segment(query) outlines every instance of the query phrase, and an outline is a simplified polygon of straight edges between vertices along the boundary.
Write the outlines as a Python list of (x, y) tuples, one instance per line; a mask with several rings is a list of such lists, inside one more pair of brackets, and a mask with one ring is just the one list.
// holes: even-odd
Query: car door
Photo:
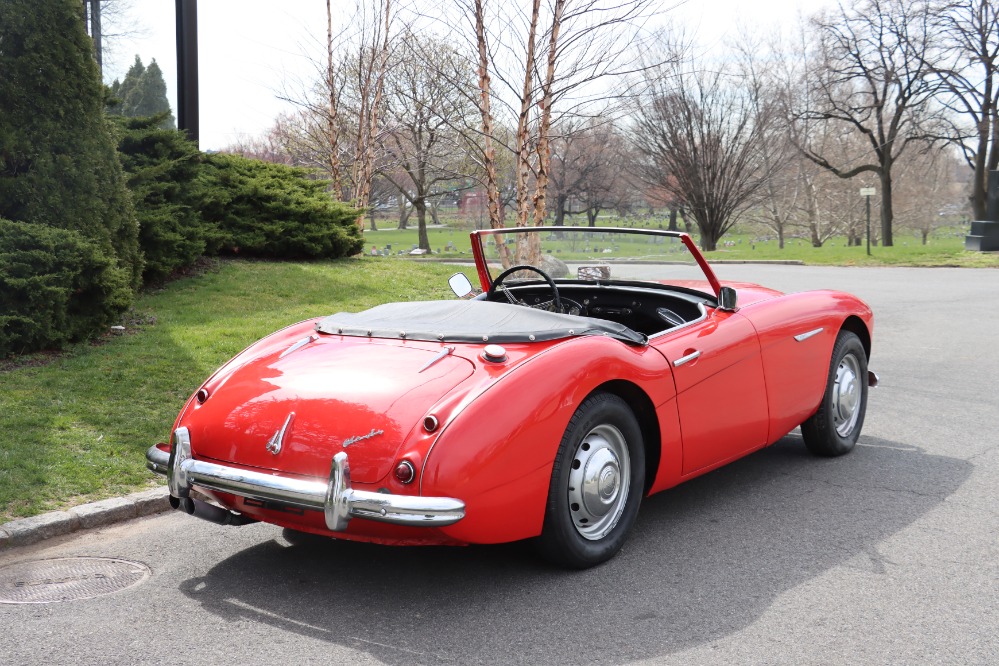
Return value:
[(752, 323), (736, 312), (709, 309), (706, 317), (696, 323), (653, 338), (651, 343), (670, 363), (676, 388), (683, 447), (682, 473), (686, 475), (734, 458), (766, 444), (768, 433), (768, 404), (758, 337)]

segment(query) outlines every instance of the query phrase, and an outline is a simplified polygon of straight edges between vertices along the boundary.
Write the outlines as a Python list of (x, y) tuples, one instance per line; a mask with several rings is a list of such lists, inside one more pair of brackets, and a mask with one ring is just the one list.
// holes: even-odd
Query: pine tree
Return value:
[(132, 118), (157, 116), (163, 114), (163, 118), (159, 126), (164, 129), (176, 128), (175, 122), (167, 97), (166, 85), (162, 72), (154, 58), (146, 68), (137, 54), (135, 61), (120, 83), (116, 80), (111, 87), (111, 94), (118, 102), (109, 109), (112, 113)]
[[(88, 277), (96, 282), (88, 290), (67, 292), (69, 312), (89, 312), (91, 318), (86, 331), (77, 331), (76, 338), (97, 332), (127, 308), (141, 277), (142, 263), (138, 242), (138, 227), (111, 131), (102, 111), (104, 91), (92, 52), (92, 45), (85, 32), (78, 0), (3, 0), (0, 4), (0, 216), (18, 224), (34, 224), (72, 231), (108, 261), (99, 275)], [(42, 347), (46, 342), (35, 340), (25, 347)]]
[(118, 100), (118, 106), (113, 110), (116, 114), (127, 115), (122, 112), (121, 104), (126, 96), (135, 88), (145, 72), (145, 67), (142, 62), (140, 56), (136, 55), (132, 65), (121, 82), (116, 79), (111, 86), (112, 95)]

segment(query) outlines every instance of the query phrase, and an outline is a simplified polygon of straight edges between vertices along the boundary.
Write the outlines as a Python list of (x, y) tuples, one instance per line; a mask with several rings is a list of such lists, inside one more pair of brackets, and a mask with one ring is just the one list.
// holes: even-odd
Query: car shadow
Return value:
[(789, 435), (773, 446), (719, 470), (647, 499), (623, 552), (605, 565), (581, 572), (560, 570), (537, 560), (529, 543), (459, 548), (435, 547), (390, 547), (328, 540), (292, 546), (277, 538), (239, 552), (201, 576), (181, 583), (183, 593), (226, 621), (261, 622), (297, 635), (357, 649), (384, 663), (490, 662), (546, 663), (615, 662), (661, 656), (716, 640), (751, 625), (783, 593), (839, 566), (882, 572), (879, 544), (913, 523), (957, 490), (972, 472), (968, 461), (926, 454), (917, 448), (865, 436), (850, 456), (821, 460), (807, 454), (799, 436)]

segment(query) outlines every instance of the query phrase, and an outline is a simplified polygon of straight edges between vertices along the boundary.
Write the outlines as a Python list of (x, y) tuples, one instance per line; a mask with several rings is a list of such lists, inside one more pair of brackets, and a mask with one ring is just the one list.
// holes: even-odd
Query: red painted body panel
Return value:
[(720, 461), (751, 451), (766, 444), (768, 429), (767, 395), (759, 345), (753, 325), (740, 314), (713, 310), (703, 321), (653, 340), (653, 346), (672, 362), (697, 352), (701, 355), (684, 365), (674, 368), (680, 424), (683, 443), (682, 474), (689, 474)]
[[(667, 362), (653, 349), (646, 347), (630, 347), (608, 337), (573, 338), (556, 344), (510, 371), (503, 381), (485, 387), (464, 404), (444, 429), (430, 452), (422, 480), (422, 491), (424, 495), (461, 497), (466, 503), (466, 519), (441, 530), (456, 539), (481, 543), (515, 540), (539, 535), (554, 457), (570, 417), (584, 398), (610, 379), (623, 380), (641, 388), (657, 407), (672, 400), (675, 391)], [(680, 446), (675, 439), (670, 446)]]
[[(262, 469), (278, 469), (297, 475), (322, 477), (329, 473), (331, 451), (348, 450), (354, 482), (376, 484), (389, 474), (403, 444), (420, 425), (430, 406), (473, 373), (472, 363), (457, 356), (447, 356), (420, 373), (420, 369), (437, 355), (440, 344), (324, 336), (281, 359), (277, 351), (241, 365), (227, 380), (225, 390), (214, 392), (204, 404), (191, 406), (184, 423), (190, 430), (195, 453), (212, 459)], [(280, 430), (291, 412), (296, 415), (289, 425), (280, 457), (266, 450), (268, 440)]]
[[(645, 430), (660, 436), (648, 458), (659, 463), (646, 471), (650, 493), (667, 489), (775, 441), (815, 412), (821, 398), (833, 343), (847, 318), (856, 318), (870, 336), (873, 323), (870, 309), (854, 296), (828, 291), (786, 295), (753, 284), (718, 282), (708, 269), (706, 279), (672, 284), (711, 295), (723, 284), (737, 289), (739, 309), (733, 313), (708, 307), (705, 318), (653, 337), (648, 346), (630, 345), (610, 337), (594, 336), (505, 345), (507, 360), (497, 363), (482, 360), (483, 344), (452, 344), (315, 334), (316, 319), (288, 327), (251, 346), (218, 370), (203, 386), (210, 394), (202, 405), (192, 395), (173, 427), (188, 427), (194, 457), (247, 469), (324, 481), (334, 453), (348, 451), (353, 486), (360, 490), (456, 498), (465, 503), (466, 517), (451, 526), (432, 528), (403, 527), (356, 518), (337, 537), (390, 544), (498, 543), (533, 537), (541, 532), (553, 462), (570, 417), (587, 396), (599, 389), (646, 396), (652, 408)], [(322, 512), (266, 505), (224, 493), (208, 492), (219, 504), (258, 519), (299, 530), (329, 535)], [(403, 458), (414, 465), (418, 477), (410, 485), (399, 482), (391, 472)], [(287, 421), (290, 425), (280, 457), (267, 452), (266, 444)], [(473, 241), (479, 276), (487, 288), (489, 274)], [(429, 434), (421, 424), (428, 414), (438, 419), (439, 427)], [(696, 352), (701, 356), (677, 367), (674, 362)], [(823, 329), (799, 343), (793, 336)], [(287, 354), (290, 347), (308, 337), (310, 342)], [(445, 346), (453, 353), (439, 358)]]
[[(815, 413), (823, 395), (832, 349), (839, 331), (848, 317), (855, 316), (862, 320), (869, 334), (873, 327), (872, 312), (862, 301), (846, 294), (829, 291), (815, 291), (792, 294), (776, 299), (755, 303), (741, 309), (740, 313), (752, 322), (759, 336), (768, 394), (770, 417), (768, 442), (774, 442)], [(819, 330), (823, 330), (802, 341), (797, 341), (794, 336)]]

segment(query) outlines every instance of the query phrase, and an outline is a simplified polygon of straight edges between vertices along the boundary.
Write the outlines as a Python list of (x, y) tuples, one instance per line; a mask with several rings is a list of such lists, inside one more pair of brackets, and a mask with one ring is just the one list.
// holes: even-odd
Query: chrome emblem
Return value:
[(342, 446), (345, 448), (352, 444), (375, 437), (376, 436), (384, 434), (384, 430), (377, 430), (373, 428), (368, 434), (359, 436), (354, 436), (344, 440)]
[(295, 414), (294, 412), (288, 414), (288, 416), (282, 427), (270, 438), (266, 445), (266, 450), (276, 456), (282, 449), (285, 437), (293, 421)]

